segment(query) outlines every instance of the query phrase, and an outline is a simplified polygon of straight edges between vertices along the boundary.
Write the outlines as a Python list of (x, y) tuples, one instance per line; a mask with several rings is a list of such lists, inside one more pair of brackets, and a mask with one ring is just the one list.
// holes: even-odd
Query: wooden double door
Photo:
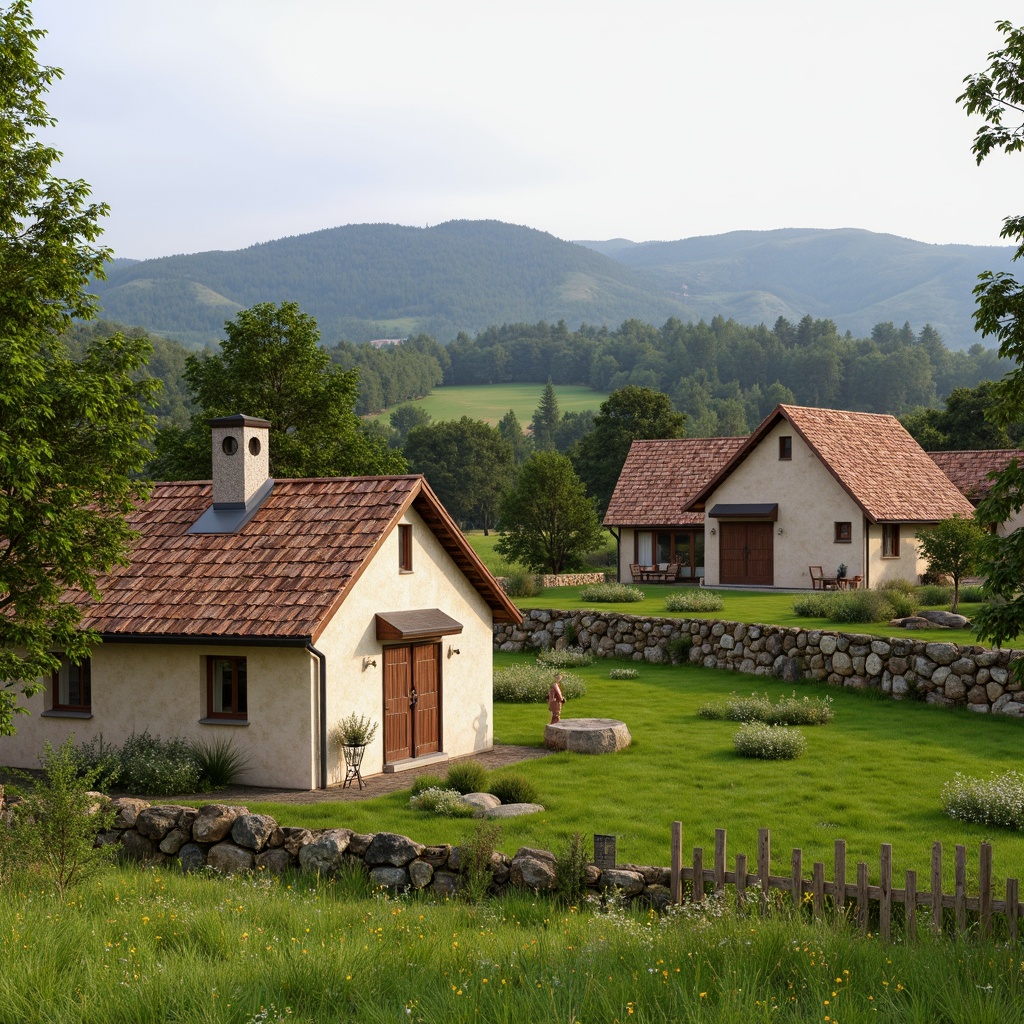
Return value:
[(774, 586), (774, 562), (773, 541), (775, 524), (771, 522), (720, 522), (720, 584), (742, 584), (756, 586)]
[(385, 762), (389, 763), (441, 751), (441, 645), (438, 641), (384, 647), (383, 651), (384, 669), (384, 732)]

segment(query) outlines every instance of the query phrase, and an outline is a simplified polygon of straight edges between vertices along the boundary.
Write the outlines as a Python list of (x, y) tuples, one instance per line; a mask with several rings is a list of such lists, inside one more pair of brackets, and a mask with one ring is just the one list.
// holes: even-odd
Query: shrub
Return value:
[(919, 605), (919, 601), (915, 593), (906, 594), (896, 591), (885, 593), (885, 599), (888, 603), (891, 614), (886, 615), (886, 618), (905, 617), (914, 615)]
[(119, 755), (120, 770), (119, 785), (130, 792), (158, 796), (195, 792), (200, 783), (200, 770), (189, 743), (179, 738), (164, 740), (145, 731), (140, 734), (133, 733), (124, 744)]
[(500, 826), (491, 821), (481, 820), (476, 826), (472, 834), (466, 842), (460, 846), (462, 883), (461, 896), (470, 903), (479, 903), (487, 896), (493, 882), (492, 859), (500, 834)]
[(683, 611), (698, 612), (720, 611), (724, 606), (724, 602), (720, 594), (713, 591), (700, 588), (694, 588), (669, 595), (666, 600), (666, 607), (668, 611), (677, 612)]
[(220, 736), (206, 742), (192, 742), (191, 747), (192, 756), (199, 769), (200, 777), (200, 787), (216, 789), (232, 785), (251, 765), (250, 755), (234, 746), (230, 737)]
[(485, 767), (477, 761), (471, 760), (451, 765), (447, 773), (446, 783), (447, 788), (453, 789), (462, 794), (485, 791), (488, 773)]
[(564, 620), (562, 636), (565, 640), (568, 647), (572, 648), (577, 646), (578, 635), (576, 625), (570, 620)]
[(535, 785), (523, 775), (514, 773), (500, 775), (493, 779), (490, 786), (489, 792), (500, 800), (502, 804), (513, 803), (536, 803), (538, 795)]
[(435, 787), (431, 787), (410, 798), (410, 808), (434, 814), (439, 816), (453, 818), (472, 817), (476, 810), (473, 806), (464, 802), (460, 793), (453, 789)]
[(555, 889), (557, 898), (567, 905), (579, 905), (587, 894), (586, 871), (588, 860), (584, 837), (578, 832), (574, 832), (556, 854)]
[[(928, 585), (920, 587), (917, 593), (918, 602), (921, 606), (948, 605), (952, 602), (953, 594), (953, 588), (937, 585)], [(961, 599), (964, 599), (963, 590), (961, 590)]]
[(115, 813), (104, 802), (99, 807), (91, 793), (98, 780), (99, 768), (80, 774), (80, 760), (70, 736), (56, 751), (47, 740), (42, 757), (42, 776), (35, 783), (30, 794), (14, 808), (11, 844), (21, 862), (39, 866), (53, 883), (61, 901), (71, 887), (111, 858), (114, 847), (95, 848), (97, 832), (111, 828)]
[(560, 649), (548, 649), (539, 653), (536, 660), (538, 665), (554, 668), (566, 668), (590, 665), (594, 659), (593, 652), (577, 647), (567, 647)]
[(93, 739), (79, 744), (75, 750), (78, 774), (82, 776), (95, 772), (94, 785), (98, 788), (106, 790), (115, 782), (120, 773), (120, 751), (116, 745), (104, 743), (102, 733)]
[(975, 585), (962, 586), (960, 590), (960, 598), (961, 602), (966, 602), (979, 603), (985, 600), (984, 590), (981, 585), (973, 584)]
[(813, 591), (801, 595), (794, 600), (793, 607), (794, 613), (802, 617), (832, 619), (835, 600), (838, 596), (838, 592)]
[(783, 726), (773, 726), (758, 722), (744, 723), (734, 737), (735, 748), (741, 756), (770, 760), (794, 759), (801, 756), (806, 750), (806, 739), (799, 731)]
[(877, 589), (885, 593), (895, 592), (910, 595), (915, 592), (915, 586), (911, 581), (901, 578), (893, 578), (883, 582)]
[(679, 637), (669, 640), (665, 648), (673, 664), (680, 664), (688, 661), (693, 644), (692, 636), (686, 634)]
[(613, 668), (609, 674), (609, 678), (614, 680), (635, 679), (639, 677), (638, 670), (630, 668)]
[[(554, 677), (550, 669), (529, 665), (516, 665), (497, 670), (494, 674), (493, 687), (493, 699), (498, 702), (513, 703), (546, 703), (548, 693)], [(587, 691), (585, 683), (577, 677), (570, 675), (563, 675), (560, 685), (566, 701), (585, 696)]]
[(1000, 774), (994, 772), (986, 779), (968, 777), (958, 772), (952, 781), (945, 783), (942, 792), (942, 800), (945, 813), (956, 820), (989, 826), (1008, 828), (1019, 830), (1024, 829), (1024, 773), (1013, 770)]
[(794, 601), (793, 610), (797, 615), (814, 618), (824, 618), (840, 623), (885, 622), (894, 617), (914, 614), (914, 604), (912, 598), (904, 594), (901, 587), (892, 587), (888, 591), (876, 590), (861, 590), (826, 592), (814, 592), (802, 595)]
[(504, 572), (504, 588), (507, 594), (512, 597), (533, 597), (542, 591), (537, 575), (523, 568), (510, 568)]
[(364, 746), (370, 743), (376, 734), (379, 725), (369, 717), (364, 715), (358, 715), (353, 712), (341, 719), (330, 728), (329, 737), (333, 742), (340, 746)]
[(589, 585), (581, 588), (579, 595), (581, 601), (601, 603), (617, 602), (634, 603), (644, 600), (645, 595), (640, 589), (634, 586), (620, 583), (604, 583)]
[(751, 694), (748, 698), (732, 694), (722, 705), (707, 704), (700, 707), (697, 712), (699, 716), (710, 719), (724, 719), (741, 722), (758, 722), (770, 725), (814, 725), (827, 724), (834, 719), (834, 709), (831, 697), (798, 697), (794, 693), (787, 697), (783, 697), (773, 704), (768, 695)]
[(426, 773), (417, 777), (413, 782), (411, 788), (411, 795), (414, 797), (431, 788), (444, 788), (444, 781), (440, 776), (432, 774)]

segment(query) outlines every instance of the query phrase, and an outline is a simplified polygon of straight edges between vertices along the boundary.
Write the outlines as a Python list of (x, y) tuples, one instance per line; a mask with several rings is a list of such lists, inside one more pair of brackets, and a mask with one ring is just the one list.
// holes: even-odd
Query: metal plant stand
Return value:
[(345, 777), (342, 788), (350, 787), (353, 781), (357, 781), (360, 789), (364, 788), (364, 783), (361, 774), (361, 764), (367, 745), (343, 745), (342, 749), (346, 767)]

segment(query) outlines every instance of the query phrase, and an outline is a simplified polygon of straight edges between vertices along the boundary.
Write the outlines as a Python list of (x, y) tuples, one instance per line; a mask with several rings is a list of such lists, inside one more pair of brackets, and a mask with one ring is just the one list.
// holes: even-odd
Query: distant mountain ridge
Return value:
[(631, 317), (659, 325), (672, 316), (688, 322), (722, 316), (745, 324), (774, 323), (777, 318), (828, 317), (857, 336), (867, 335), (875, 322), (909, 322), (916, 329), (931, 322), (952, 349), (974, 344), (972, 290), (981, 271), (1009, 268), (1012, 247), (938, 246), (856, 229), (745, 231), (665, 242), (597, 241), (568, 242), (536, 229), (493, 221), (452, 221), (425, 229), (386, 224), (349, 225), (266, 242), (233, 252), (209, 252), (139, 261), (119, 260), (108, 268), (108, 279), (95, 285), (106, 317), (197, 345), (221, 338), (223, 322), (241, 309), (263, 301), (294, 301), (317, 318), (326, 342), (405, 336), (423, 331), (446, 343), (460, 331), (472, 334), (494, 324), (537, 321), (618, 325)]

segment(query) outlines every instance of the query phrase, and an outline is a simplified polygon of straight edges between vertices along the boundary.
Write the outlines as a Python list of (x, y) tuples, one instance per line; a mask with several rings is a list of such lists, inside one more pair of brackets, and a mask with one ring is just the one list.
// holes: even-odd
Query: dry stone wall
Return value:
[[(494, 627), (494, 650), (518, 652), (553, 647), (579, 646), (599, 656), (665, 664), (681, 653), (693, 664), (763, 676), (775, 676), (787, 681), (814, 680), (834, 685), (877, 689), (898, 699), (907, 697), (950, 706), (963, 706), (980, 713), (997, 713), (1024, 717), (1024, 691), (1008, 669), (1012, 661), (1024, 656), (1024, 652), (919, 640), (698, 619), (663, 618), (596, 611), (535, 610), (526, 611), (522, 625), (500, 624)], [(678, 650), (689, 642), (689, 653)]]
[[(319, 830), (279, 826), (272, 817), (250, 813), (244, 806), (213, 804), (198, 808), (174, 805), (153, 805), (139, 798), (119, 797), (110, 801), (115, 814), (112, 828), (99, 834), (97, 846), (117, 846), (121, 859), (152, 865), (178, 862), (185, 872), (211, 869), (224, 873), (263, 871), (280, 874), (288, 870), (329, 875), (353, 866), (364, 868), (373, 884), (389, 888), (421, 890), (446, 895), (457, 892), (465, 881), (462, 849), (449, 844), (425, 845), (395, 833), (360, 834), (346, 828)], [(512, 857), (496, 852), (492, 855), (490, 892), (497, 895), (511, 886), (543, 891), (555, 888), (556, 858), (551, 852), (523, 847)], [(641, 898), (660, 908), (669, 902), (669, 868), (623, 865), (611, 869), (586, 866), (587, 887), (596, 892), (614, 888), (631, 899)]]

